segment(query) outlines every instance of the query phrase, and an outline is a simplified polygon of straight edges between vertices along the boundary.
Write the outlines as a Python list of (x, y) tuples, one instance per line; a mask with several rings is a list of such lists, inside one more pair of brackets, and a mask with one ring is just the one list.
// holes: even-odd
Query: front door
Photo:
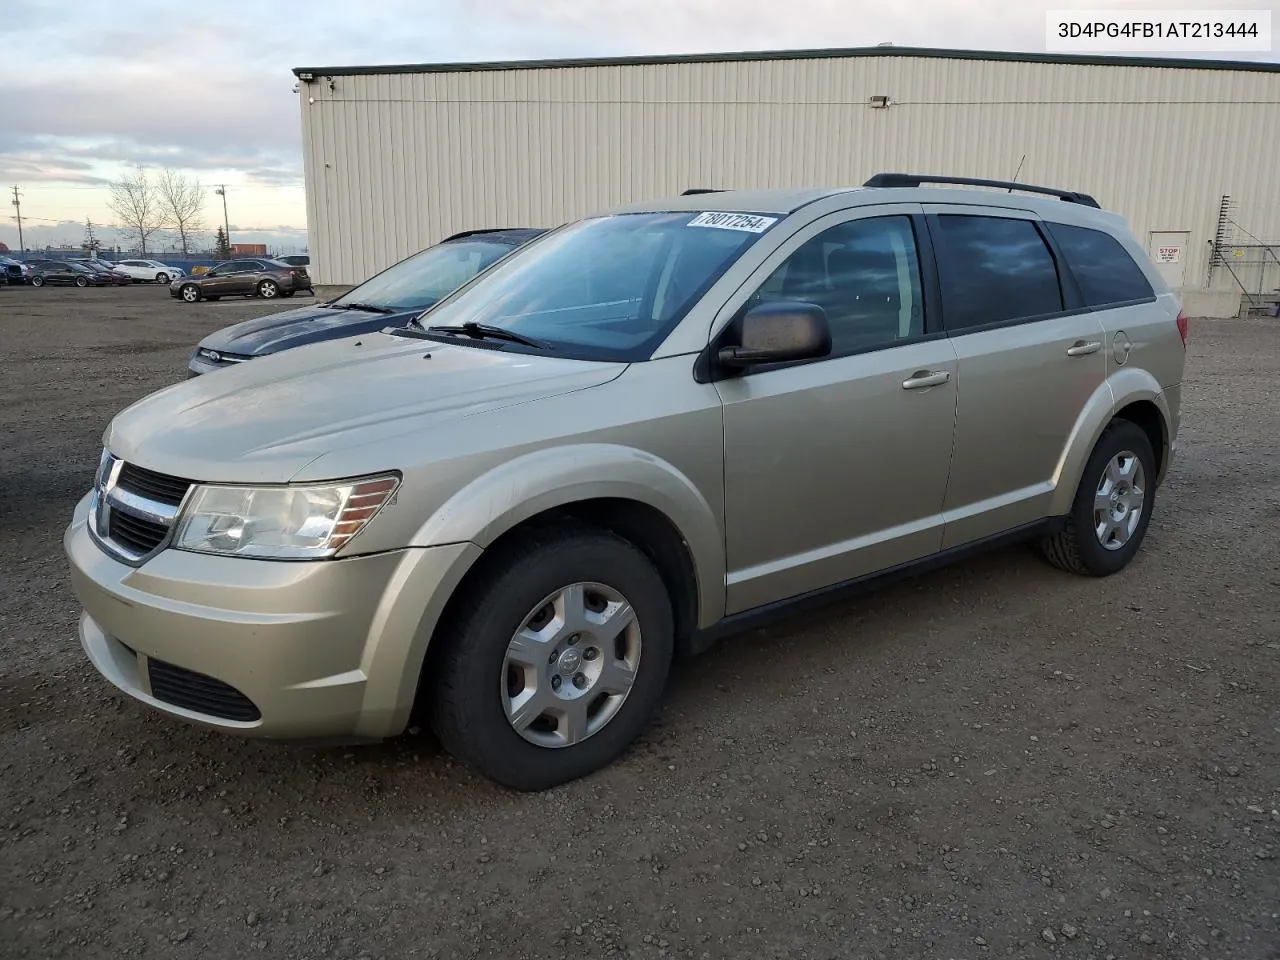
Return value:
[(770, 300), (803, 300), (823, 306), (832, 329), (833, 354), (820, 360), (758, 369), (717, 383), (724, 415), (726, 553), (728, 562), (727, 613), (734, 613), (856, 578), (933, 554), (938, 550), (956, 404), (956, 354), (947, 339), (933, 334), (926, 318), (916, 233), (923, 228), (919, 205), (890, 205), (834, 214), (803, 229), (778, 248), (743, 291), (746, 304)]
[(1176, 291), (1185, 286), (1187, 253), (1189, 244), (1189, 231), (1154, 231), (1149, 234), (1149, 252), (1160, 273), (1172, 289)]
[(1046, 516), (1063, 450), (1089, 397), (1104, 387), (1106, 368), (1105, 332), (1096, 313), (1066, 313), (1078, 304), (1070, 279), (1059, 274), (1055, 258), (1035, 214), (1004, 208), (928, 205), (930, 231), (938, 259), (944, 322), (958, 357), (958, 404), (952, 465), (946, 498), (945, 548), (958, 546), (1035, 522)]

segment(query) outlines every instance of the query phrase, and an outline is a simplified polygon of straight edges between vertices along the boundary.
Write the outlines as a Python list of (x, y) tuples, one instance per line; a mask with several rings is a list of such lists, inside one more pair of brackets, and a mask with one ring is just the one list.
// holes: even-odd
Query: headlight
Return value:
[(319, 485), (262, 487), (200, 486), (193, 492), (183, 512), (173, 543), (176, 548), (196, 552), (250, 557), (297, 560), (330, 557), (354, 538), (392, 497), (400, 480), (395, 475)]

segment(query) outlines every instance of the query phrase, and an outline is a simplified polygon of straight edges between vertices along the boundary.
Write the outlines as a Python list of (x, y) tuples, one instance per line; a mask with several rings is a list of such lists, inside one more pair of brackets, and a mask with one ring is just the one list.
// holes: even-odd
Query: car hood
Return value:
[(311, 462), (328, 453), (392, 438), (411, 449), (431, 427), (514, 405), (604, 384), (620, 375), (626, 364), (571, 360), (399, 337), (378, 333), (291, 350), (184, 381), (149, 395), (115, 416), (103, 439), (114, 456), (163, 473), (208, 482), (273, 483), (289, 481)]
[(402, 326), (426, 308), (420, 308), (392, 315), (386, 315), (314, 305), (299, 308), (243, 321), (214, 332), (200, 342), (199, 347), (229, 354), (248, 356), (258, 356), (311, 343), (377, 331), (389, 326)]

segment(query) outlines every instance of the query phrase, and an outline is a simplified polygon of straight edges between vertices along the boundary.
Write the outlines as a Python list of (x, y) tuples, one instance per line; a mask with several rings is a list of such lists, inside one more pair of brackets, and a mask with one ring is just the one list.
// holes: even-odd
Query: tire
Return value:
[(84, 288), (88, 286), (88, 279), (82, 276), (75, 279), (75, 285), (78, 287)]
[(155, 279), (154, 277), (156, 283), (168, 283), (170, 279), (167, 273), (160, 272), (156, 274)]
[[(629, 542), (593, 527), (576, 526), (537, 533), (485, 560), (451, 607), (455, 611), (436, 638), (442, 646), (424, 673), (423, 694), (429, 694), (430, 723), (444, 746), (455, 758), (503, 786), (522, 791), (543, 790), (597, 772), (625, 751), (641, 733), (660, 705), (674, 650), (672, 606), (662, 579), (648, 558)], [(621, 646), (610, 649), (606, 633), (556, 631), (554, 620), (541, 629), (548, 639), (532, 641), (524, 648), (537, 666), (511, 666), (509, 645), (548, 601), (583, 585), (588, 610), (597, 588), (611, 591), (610, 600), (627, 602), (635, 616), (620, 634)], [(528, 690), (550, 711), (535, 715), (530, 709), (524, 734), (508, 718), (512, 696)], [(567, 718), (551, 720), (558, 707), (576, 705), (583, 736), (563, 746)], [(634, 666), (629, 687), (616, 699), (624, 675), (608, 668), (626, 661)], [(587, 685), (585, 694), (575, 694), (579, 679)], [(587, 707), (598, 706), (592, 717)]]
[(187, 284), (180, 288), (179, 295), (184, 302), (195, 303), (202, 299), (202, 294), (198, 287), (193, 284)]
[(262, 298), (267, 299), (272, 299), (278, 296), (280, 292), (279, 286), (275, 281), (267, 279), (259, 282), (256, 289), (257, 295)]
[(30, 282), (32, 286), (39, 287), (43, 287), (45, 284), (45, 278), (37, 275), (31, 278)]
[[(1130, 421), (1114, 419), (1100, 437), (1086, 465), (1070, 511), (1061, 532), (1045, 538), (1039, 544), (1040, 553), (1050, 563), (1066, 571), (1086, 576), (1103, 577), (1117, 573), (1128, 565), (1140, 547), (1148, 527), (1155, 500), (1156, 464), (1150, 440), (1142, 429)], [(1135, 511), (1134, 489), (1141, 491), (1140, 509)]]

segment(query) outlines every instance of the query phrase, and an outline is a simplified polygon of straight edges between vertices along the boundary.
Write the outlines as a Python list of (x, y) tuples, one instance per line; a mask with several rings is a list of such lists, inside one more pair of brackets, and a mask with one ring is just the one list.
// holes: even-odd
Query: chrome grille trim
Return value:
[[(174, 524), (195, 484), (190, 482), (178, 503), (167, 503), (118, 486), (125, 461), (105, 453), (103, 463), (95, 478), (95, 485), (91, 495), (88, 526), (91, 537), (103, 550), (116, 559), (133, 566), (139, 566), (168, 546), (172, 538)], [(163, 529), (161, 536), (153, 542), (149, 536), (145, 539), (138, 535), (146, 529), (127, 522), (120, 524), (122, 535), (131, 534), (148, 548), (141, 551), (136, 544), (124, 543), (112, 536), (113, 515), (118, 514), (125, 518), (133, 518)], [(165, 477), (178, 485), (187, 481)]]

